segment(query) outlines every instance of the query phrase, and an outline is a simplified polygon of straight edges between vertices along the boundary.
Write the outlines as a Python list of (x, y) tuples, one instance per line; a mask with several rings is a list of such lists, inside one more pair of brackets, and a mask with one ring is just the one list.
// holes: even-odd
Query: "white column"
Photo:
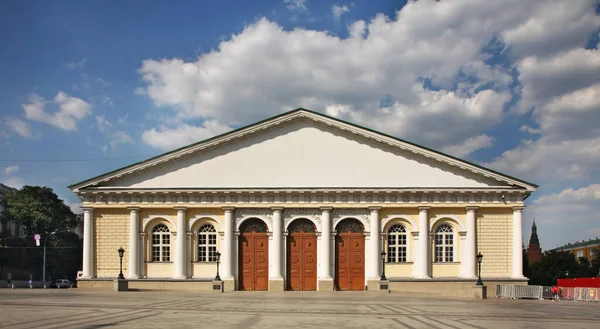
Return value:
[(321, 268), (322, 272), (321, 279), (327, 280), (332, 279), (331, 270), (331, 213), (332, 207), (321, 207), (322, 213), (322, 232), (321, 236), (322, 242), (322, 247), (319, 251), (320, 258), (318, 262), (321, 264)]
[(419, 207), (419, 237), (417, 243), (417, 256), (414, 261), (413, 270), (413, 277), (418, 278), (430, 278), (429, 271), (430, 260), (429, 239), (429, 226), (428, 211), (429, 207)]
[(522, 211), (523, 207), (513, 207), (513, 237), (512, 278), (523, 278), (522, 238)]
[(182, 279), (186, 278), (185, 270), (187, 265), (185, 263), (187, 251), (186, 245), (187, 235), (186, 207), (177, 207), (177, 233), (176, 238), (175, 253), (173, 273), (173, 277), (177, 279)]
[(381, 251), (380, 235), (380, 231), (379, 210), (382, 207), (370, 207), (370, 249), (370, 254), (367, 259), (369, 260), (367, 274), (367, 278), (373, 280), (379, 280), (381, 271), (381, 259), (380, 255)]
[(465, 278), (476, 278), (476, 211), (479, 207), (466, 207), (467, 213), (466, 219), (467, 223), (466, 242), (465, 251), (463, 254), (462, 264), (464, 264), (464, 271), (463, 273)]
[(139, 207), (130, 207), (130, 221), (129, 248), (128, 252), (129, 258), (129, 265), (128, 267), (129, 271), (128, 278), (133, 279), (139, 278), (139, 249), (138, 251), (139, 243)]
[(272, 207), (273, 213), (273, 254), (272, 258), (274, 262), (272, 269), (274, 270), (269, 274), (270, 279), (283, 279), (282, 274), (282, 237), (283, 233), (282, 226), (282, 212), (283, 208), (279, 207)]
[(224, 222), (224, 235), (223, 244), (221, 252), (222, 256), (221, 269), (221, 275), (223, 279), (232, 279), (233, 277), (233, 243), (233, 236), (234, 232), (233, 225), (233, 215), (234, 207), (225, 207)]
[(93, 208), (83, 208), (84, 212), (84, 226), (83, 247), (83, 251), (82, 278), (91, 278), (94, 276), (93, 267), (93, 238)]

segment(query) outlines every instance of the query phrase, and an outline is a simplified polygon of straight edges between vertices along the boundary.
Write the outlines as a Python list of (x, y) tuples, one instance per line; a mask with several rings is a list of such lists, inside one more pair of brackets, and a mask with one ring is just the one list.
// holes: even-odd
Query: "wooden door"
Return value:
[(251, 219), (249, 223), (245, 223), (240, 230), (239, 256), (239, 274), (240, 290), (248, 290), (252, 291), (257, 290), (268, 290), (268, 237), (266, 233), (266, 226), (262, 221)]
[(364, 272), (365, 268), (364, 250), (365, 242), (362, 226), (356, 219), (347, 219), (338, 225), (336, 240), (335, 284), (337, 289), (342, 290), (364, 290), (365, 282)]
[(299, 219), (290, 225), (289, 233), (287, 239), (287, 290), (298, 291), (315, 291), (317, 283), (317, 241), (314, 226), (309, 220)]

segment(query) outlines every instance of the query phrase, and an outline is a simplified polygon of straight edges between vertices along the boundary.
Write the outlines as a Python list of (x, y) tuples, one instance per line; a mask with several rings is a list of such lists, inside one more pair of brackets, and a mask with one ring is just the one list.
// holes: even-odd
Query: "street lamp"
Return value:
[(476, 285), (477, 286), (483, 286), (483, 283), (481, 279), (481, 266), (483, 255), (479, 252), (476, 257), (477, 257), (478, 269), (478, 279)]
[(220, 256), (221, 256), (220, 252), (216, 251), (215, 255), (216, 259), (217, 269), (216, 274), (215, 281), (221, 281), (220, 275), (219, 274), (219, 270)]
[(565, 275), (568, 279), (569, 275), (569, 271), (567, 269), (565, 272)]
[(385, 260), (386, 252), (384, 251), (382, 251), (380, 255), (381, 255), (382, 265), (382, 274), (380, 280), (382, 281), (386, 281), (387, 279), (385, 273), (385, 265), (386, 261)]
[(118, 252), (120, 260), (120, 272), (118, 278), (118, 279), (122, 280), (125, 279), (122, 270), (122, 261), (125, 251), (121, 246), (118, 250)]

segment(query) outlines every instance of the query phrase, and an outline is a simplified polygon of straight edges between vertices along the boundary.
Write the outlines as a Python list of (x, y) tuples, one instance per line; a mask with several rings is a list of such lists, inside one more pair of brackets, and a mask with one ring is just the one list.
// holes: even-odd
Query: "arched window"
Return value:
[(407, 261), (407, 234), (406, 230), (404, 226), (399, 224), (391, 226), (387, 233), (388, 250), (387, 255), (387, 262), (395, 263)]
[(210, 224), (204, 224), (199, 228), (198, 233), (198, 262), (216, 262), (217, 242), (217, 234), (216, 230), (214, 226)]
[(153, 229), (152, 234), (152, 261), (159, 262), (166, 262), (170, 261), (170, 232), (167, 226), (163, 224), (159, 224)]
[(446, 224), (441, 224), (435, 231), (435, 253), (434, 258), (435, 262), (454, 262), (454, 234), (453, 229), (450, 225)]

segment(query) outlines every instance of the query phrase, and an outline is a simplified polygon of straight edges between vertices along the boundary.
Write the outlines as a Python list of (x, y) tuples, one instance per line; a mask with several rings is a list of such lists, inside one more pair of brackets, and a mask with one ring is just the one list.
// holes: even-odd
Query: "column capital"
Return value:
[(480, 208), (478, 207), (480, 206), (467, 206), (466, 209), (468, 211), (474, 211)]
[(226, 211), (231, 211), (235, 210), (235, 207), (231, 206), (223, 206), (222, 209)]
[(517, 207), (513, 207), (513, 211), (519, 211), (519, 212), (523, 210), (525, 207), (523, 206), (515, 206)]
[(281, 211), (285, 208), (281, 207), (272, 207), (270, 208), (274, 211)]
[(422, 211), (426, 211), (432, 207), (426, 206), (421, 206), (417, 208), (419, 209), (417, 210)]
[(140, 207), (134, 206), (125, 207), (129, 210), (132, 211), (139, 211), (140, 209)]
[(85, 212), (93, 212), (94, 210), (94, 208), (90, 207), (81, 207), (81, 209)]
[(323, 211), (331, 211), (333, 208), (334, 207), (328, 206), (322, 206), (319, 208)]
[(381, 209), (383, 207), (377, 206), (371, 206), (370, 205), (369, 210), (373, 211), (377, 211)]
[(179, 212), (180, 211), (186, 211), (187, 209), (187, 207), (183, 206), (177, 206), (173, 208), (175, 209)]

